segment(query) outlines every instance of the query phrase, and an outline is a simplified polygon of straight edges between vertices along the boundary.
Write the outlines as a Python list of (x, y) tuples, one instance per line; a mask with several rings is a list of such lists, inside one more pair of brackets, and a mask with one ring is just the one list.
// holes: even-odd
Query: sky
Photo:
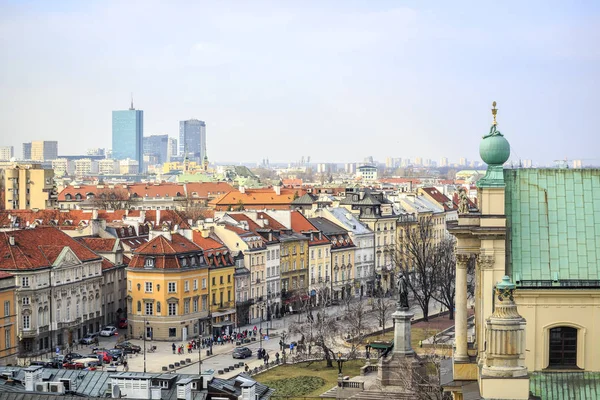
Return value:
[(194, 118), (206, 121), (208, 155), (212, 161), (251, 162), (268, 158), (272, 162), (295, 161), (306, 155), (316, 162), (355, 162), (371, 156), (383, 163), (387, 157), (479, 160), (478, 149), (480, 138), (488, 132), (492, 119), (490, 110), (492, 101), (498, 102), (498, 127), (511, 144), (511, 160), (531, 159), (542, 164), (565, 158), (600, 164), (600, 134), (596, 133), (600, 86), (600, 1), (387, 1), (379, 0), (225, 1), (54, 1), (0, 0), (0, 144), (14, 146), (19, 157), (23, 142), (34, 140), (59, 140), (59, 154), (83, 154), (89, 147), (111, 147), (111, 110), (128, 109), (132, 92), (135, 108), (144, 110), (144, 135), (167, 134), (177, 138), (179, 121)]

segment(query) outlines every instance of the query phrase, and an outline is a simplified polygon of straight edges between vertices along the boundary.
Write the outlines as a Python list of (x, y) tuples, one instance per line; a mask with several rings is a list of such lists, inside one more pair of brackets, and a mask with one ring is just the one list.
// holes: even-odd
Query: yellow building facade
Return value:
[(0, 365), (16, 365), (18, 349), (16, 315), (15, 278), (11, 274), (4, 272), (0, 272), (0, 304), (2, 307), (2, 317), (0, 320)]
[(53, 169), (43, 169), (40, 164), (15, 164), (4, 170), (4, 180), (3, 185), (5, 202), (4, 207), (6, 210), (19, 209), (49, 209), (57, 207), (58, 194), (53, 180), (54, 174)]
[(163, 232), (147, 243), (139, 247), (134, 253), (127, 271), (127, 287), (129, 334), (135, 337), (141, 337), (145, 334), (148, 339), (178, 341), (197, 336), (207, 328), (203, 326), (209, 315), (209, 277), (208, 264), (201, 248), (181, 235)]

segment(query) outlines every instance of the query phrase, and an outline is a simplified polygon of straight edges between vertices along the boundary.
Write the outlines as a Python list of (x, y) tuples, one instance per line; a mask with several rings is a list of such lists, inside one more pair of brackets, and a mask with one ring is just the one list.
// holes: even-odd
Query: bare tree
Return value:
[(421, 309), (424, 321), (428, 321), (429, 307), (430, 302), (435, 292), (437, 275), (436, 266), (437, 259), (436, 257), (437, 247), (434, 242), (433, 233), (433, 225), (431, 216), (423, 216), (418, 218), (414, 225), (407, 226), (404, 230), (404, 239), (396, 244), (396, 247), (390, 251), (397, 270), (407, 277), (406, 281), (415, 301)]
[(350, 305), (348, 310), (345, 314), (343, 318), (345, 330), (350, 336), (349, 344), (351, 345), (349, 353), (349, 357), (352, 358), (356, 357), (360, 345), (368, 334), (368, 329), (370, 326), (370, 314), (365, 302), (358, 301)]
[(97, 191), (91, 201), (94, 206), (100, 209), (111, 210), (129, 209), (131, 204), (129, 193), (126, 189), (115, 187), (113, 188), (105, 188)]
[(392, 299), (380, 295), (380, 296), (374, 299), (373, 305), (373, 309), (375, 312), (376, 318), (379, 324), (382, 329), (382, 336), (385, 332), (385, 328), (386, 322), (390, 319), (392, 314), (395, 310), (396, 306), (396, 302)]
[(326, 362), (327, 367), (332, 368), (335, 357), (335, 353), (334, 349), (341, 330), (341, 323), (333, 316), (328, 315), (325, 311), (324, 307), (319, 309), (314, 317), (308, 318), (302, 322), (292, 323), (289, 329), (290, 333), (299, 335), (302, 338), (309, 338), (309, 345), (321, 350), (323, 354), (323, 358)]
[(432, 297), (437, 301), (446, 307), (449, 311), (449, 319), (454, 319), (455, 278), (456, 262), (454, 250), (455, 242), (454, 237), (449, 237), (444, 239), (435, 247), (434, 262), (437, 278), (435, 281), (435, 287), (432, 293)]

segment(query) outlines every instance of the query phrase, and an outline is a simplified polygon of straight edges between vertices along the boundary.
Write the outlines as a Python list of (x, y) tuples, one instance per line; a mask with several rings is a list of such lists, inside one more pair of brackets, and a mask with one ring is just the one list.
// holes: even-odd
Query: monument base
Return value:
[(407, 391), (412, 391), (418, 385), (426, 380), (426, 371), (424, 366), (420, 359), (415, 355), (408, 357), (392, 353), (391, 355), (381, 358), (378, 363), (377, 376), (377, 381), (380, 386), (394, 386), (399, 387)]

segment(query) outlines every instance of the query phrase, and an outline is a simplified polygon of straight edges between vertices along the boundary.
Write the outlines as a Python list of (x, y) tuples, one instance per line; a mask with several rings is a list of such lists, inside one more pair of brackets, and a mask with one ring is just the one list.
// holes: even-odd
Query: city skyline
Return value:
[[(301, 8), (261, 2), (251, 6), (241, 3), (232, 11), (226, 5), (146, 2), (143, 10), (131, 3), (101, 2), (61, 2), (49, 4), (35, 1), (26, 4), (1, 2), (0, 43), (6, 62), (1, 66), (0, 125), (3, 145), (20, 149), (23, 141), (58, 140), (63, 154), (81, 153), (80, 148), (111, 147), (111, 110), (123, 108), (132, 90), (145, 114), (146, 136), (165, 133), (176, 139), (179, 121), (191, 118), (205, 120), (209, 131), (210, 159), (249, 162), (267, 157), (274, 162), (300, 158), (304, 153), (316, 161), (352, 162), (372, 153), (380, 161), (393, 154), (426, 155), (436, 161), (442, 157), (479, 159), (476, 149), (462, 150), (464, 140), (478, 141), (489, 130), (491, 101), (498, 101), (498, 127), (512, 143), (512, 161), (533, 158), (546, 165), (557, 159), (594, 159), (600, 143), (594, 132), (595, 102), (591, 99), (599, 87), (600, 55), (595, 44), (600, 36), (599, 6), (589, 1), (573, 5), (561, 3), (511, 2), (499, 4), (472, 4), (466, 9), (439, 2), (425, 5), (412, 1), (401, 7), (389, 1), (331, 3), (303, 2)], [(350, 142), (343, 154), (331, 154), (331, 148)], [(199, 13), (205, 16), (203, 24), (191, 23)], [(160, 34), (152, 30), (153, 25), (166, 27)]]

